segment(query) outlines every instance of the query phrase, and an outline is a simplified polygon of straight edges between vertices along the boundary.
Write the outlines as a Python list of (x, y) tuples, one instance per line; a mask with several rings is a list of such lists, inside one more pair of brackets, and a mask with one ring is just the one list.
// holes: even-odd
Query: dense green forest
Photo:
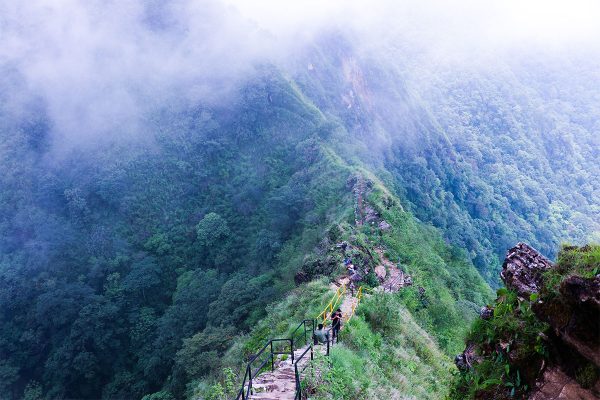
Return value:
[[(496, 285), (499, 262), (507, 248), (521, 240), (527, 240), (546, 254), (555, 255), (562, 241), (569, 240), (579, 243), (600, 240), (600, 211), (597, 200), (600, 195), (600, 171), (597, 161), (600, 156), (597, 113), (600, 102), (590, 83), (599, 81), (598, 70), (591, 61), (578, 58), (568, 61), (537, 53), (529, 62), (498, 63), (493, 66), (481, 63), (451, 65), (441, 64), (424, 65), (429, 60), (402, 47), (375, 48), (365, 55), (357, 55), (348, 40), (334, 36), (307, 56), (315, 69), (301, 74), (299, 80), (319, 106), (340, 118), (363, 145), (362, 160), (370, 164), (401, 197), (419, 218), (440, 228), (452, 243), (467, 250), (474, 263), (488, 281)], [(526, 58), (517, 53), (516, 61)]]
[(319, 241), (329, 221), (343, 208), (347, 171), (334, 168), (319, 143), (324, 118), (304, 102), (301, 95), (276, 73), (265, 72), (262, 78), (242, 89), (239, 102), (224, 110), (206, 110), (201, 107), (175, 112), (166, 110), (158, 115), (152, 139), (133, 148), (116, 146), (92, 152), (73, 152), (54, 165), (44, 158), (47, 129), (42, 116), (27, 126), (10, 127), (4, 123), (2, 157), (6, 169), (2, 176), (2, 342), (2, 392), (19, 397), (23, 389), (41, 383), (48, 398), (132, 398), (160, 389), (165, 381), (174, 393), (180, 393), (186, 377), (174, 360), (183, 340), (207, 328), (224, 350), (232, 336), (245, 330), (260, 317), (265, 304), (293, 285), (293, 276), (305, 256)]
[[(185, 102), (161, 105), (144, 116), (144, 135), (57, 150), (53, 122), (42, 100), (26, 104), (26, 112), (16, 120), (11, 109), (0, 109), (0, 394), (6, 399), (133, 399), (157, 392), (165, 399), (198, 395), (217, 379), (223, 366), (235, 367), (260, 341), (318, 309), (326, 295), (326, 281), (340, 263), (327, 266), (327, 248), (342, 238), (335, 229), (386, 247), (393, 262), (402, 263), (420, 284), (435, 294), (424, 308), (414, 289), (374, 300), (359, 312), (347, 333), (349, 340), (337, 353), (341, 376), (365, 367), (374, 376), (384, 376), (420, 398), (437, 398), (448, 389), (430, 375), (443, 375), (452, 354), (459, 350), (469, 322), (490, 298), (489, 285), (496, 286), (500, 258), (517, 240), (526, 240), (551, 255), (563, 239), (575, 242), (600, 238), (600, 147), (596, 114), (599, 100), (593, 88), (599, 77), (575, 65), (503, 65), (485, 73), (423, 66), (415, 73), (416, 58), (398, 62), (397, 48), (373, 55), (359, 52), (348, 38), (335, 34), (312, 44), (287, 66), (261, 65), (222, 103)], [(393, 227), (384, 234), (354, 226), (354, 194), (351, 182), (358, 173), (377, 185), (369, 200)], [(342, 399), (385, 395), (391, 389), (371, 382), (345, 382)], [(278, 306), (283, 323), (274, 327), (266, 316)], [(309, 271), (307, 282), (294, 281), (299, 271)], [(365, 352), (381, 354), (363, 366)], [(383, 197), (393, 199), (394, 206), (385, 208)], [(400, 351), (397, 361), (385, 356)]]

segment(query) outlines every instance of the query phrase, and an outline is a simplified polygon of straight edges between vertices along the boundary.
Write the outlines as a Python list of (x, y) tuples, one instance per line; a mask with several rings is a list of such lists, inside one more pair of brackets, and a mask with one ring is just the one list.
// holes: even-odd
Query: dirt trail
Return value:
[(359, 300), (357, 298), (351, 295), (351, 293), (347, 293), (339, 308), (341, 309), (343, 322), (345, 322), (349, 319), (352, 314), (352, 310), (354, 306), (355, 308)]
[(380, 248), (376, 248), (376, 251), (382, 261), (383, 265), (387, 270), (384, 281), (381, 286), (383, 289), (383, 291), (394, 292), (405, 286), (405, 276), (403, 272), (392, 262), (384, 256), (384, 250)]

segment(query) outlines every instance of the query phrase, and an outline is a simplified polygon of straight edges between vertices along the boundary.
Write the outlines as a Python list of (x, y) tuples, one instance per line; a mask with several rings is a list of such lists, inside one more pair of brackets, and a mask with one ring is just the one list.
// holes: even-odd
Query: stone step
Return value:
[(249, 396), (251, 400), (257, 399), (270, 400), (294, 400), (295, 396), (295, 392), (288, 392), (284, 393), (261, 393)]

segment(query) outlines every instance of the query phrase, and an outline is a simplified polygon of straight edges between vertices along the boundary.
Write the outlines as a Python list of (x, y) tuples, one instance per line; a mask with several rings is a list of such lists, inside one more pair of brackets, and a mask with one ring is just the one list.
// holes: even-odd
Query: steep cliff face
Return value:
[(466, 350), (454, 360), (460, 372), (457, 376), (453, 395), (479, 399), (528, 398), (538, 400), (561, 399), (598, 399), (600, 394), (600, 246), (564, 247), (559, 254), (558, 261), (555, 265), (527, 244), (521, 243), (509, 250), (500, 275), (506, 287), (499, 290), (495, 306), (482, 309), (480, 320), (475, 323), (470, 333)]

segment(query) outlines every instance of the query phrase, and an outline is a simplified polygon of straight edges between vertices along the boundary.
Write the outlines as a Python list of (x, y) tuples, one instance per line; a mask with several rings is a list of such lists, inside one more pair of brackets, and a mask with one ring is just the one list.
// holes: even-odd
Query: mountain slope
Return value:
[[(577, 102), (577, 95), (556, 94), (550, 106), (543, 105), (541, 76), (523, 76), (496, 87), (494, 73), (469, 78), (427, 69), (415, 72), (413, 62), (391, 63), (403, 57), (386, 57), (387, 51), (358, 51), (347, 37), (332, 35), (318, 41), (285, 66), (260, 65), (235, 91), (217, 102), (179, 101), (154, 107), (144, 115), (142, 134), (60, 149), (52, 121), (42, 102), (27, 105), (23, 118), (17, 119), (4, 107), (0, 116), (0, 160), (4, 169), (0, 179), (0, 390), (11, 399), (41, 393), (44, 398), (139, 398), (148, 393), (166, 391), (179, 399), (189, 393), (188, 383), (217, 372), (220, 357), (266, 316), (265, 306), (283, 298), (296, 283), (335, 273), (340, 259), (327, 257), (329, 246), (346, 233), (373, 254), (384, 249), (392, 263), (401, 263), (415, 279), (415, 289), (403, 291), (388, 304), (402, 307), (397, 315), (411, 326), (410, 333), (395, 329), (386, 347), (427, 334), (425, 347), (433, 349), (428, 371), (442, 371), (445, 357), (456, 352), (465, 330), (463, 324), (489, 296), (489, 289), (472, 265), (493, 285), (500, 255), (515, 238), (529, 239), (550, 254), (562, 238), (577, 240), (598, 233), (598, 147), (592, 105), (561, 126), (561, 119)], [(365, 202), (392, 227), (387, 232), (356, 225), (354, 180), (357, 176), (373, 185), (370, 192), (360, 190)], [(187, 342), (200, 357), (191, 371), (180, 359)], [(378, 327), (369, 325), (367, 310), (357, 316), (357, 330), (377, 336)], [(445, 389), (429, 381), (426, 392), (438, 395)], [(591, 91), (574, 89), (593, 105), (595, 100)], [(429, 304), (425, 308), (416, 286), (425, 288)], [(370, 367), (387, 368), (389, 360), (377, 359)], [(414, 357), (420, 344), (402, 357)]]

